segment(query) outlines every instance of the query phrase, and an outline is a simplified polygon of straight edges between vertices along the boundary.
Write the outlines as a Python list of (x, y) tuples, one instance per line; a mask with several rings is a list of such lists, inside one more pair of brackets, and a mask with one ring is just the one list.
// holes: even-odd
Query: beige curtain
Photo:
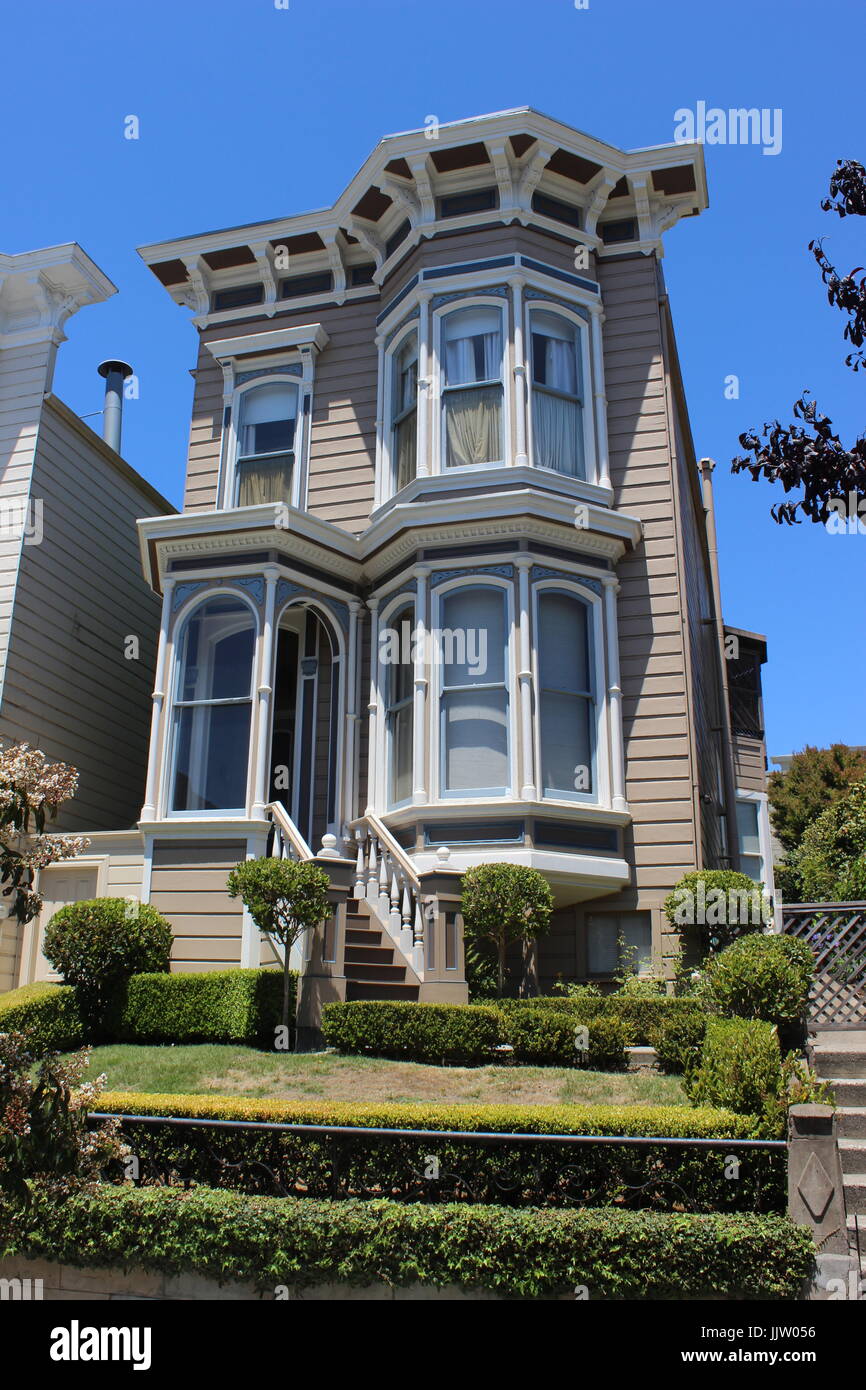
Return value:
[(449, 393), (446, 403), (447, 439), (447, 466), (462, 466), (498, 461), (501, 457), (501, 387), (495, 386)]
[(416, 411), (412, 411), (404, 417), (396, 427), (395, 432), (396, 454), (396, 485), (398, 490), (406, 486), (416, 475), (416, 442), (417, 438)]
[(270, 462), (249, 460), (238, 464), (238, 507), (290, 501), (291, 491), (292, 455)]

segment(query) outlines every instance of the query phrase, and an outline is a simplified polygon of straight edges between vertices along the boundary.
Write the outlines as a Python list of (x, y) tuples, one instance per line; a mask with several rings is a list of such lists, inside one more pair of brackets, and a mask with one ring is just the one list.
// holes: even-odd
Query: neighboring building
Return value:
[(497, 858), (539, 867), (556, 893), (555, 930), (539, 944), (539, 981), (611, 977), (620, 938), (672, 971), (677, 942), (661, 912), (664, 897), (688, 869), (740, 863), (758, 872), (750, 805), (764, 821), (759, 637), (722, 625), (709, 460), (696, 461), (660, 262), (664, 230), (707, 206), (702, 146), (693, 143), (622, 152), (526, 108), (384, 139), (331, 209), (143, 247), (142, 256), (176, 302), (193, 309), (200, 345), (183, 513), (140, 522), (144, 571), (163, 604), (147, 785), (140, 825), (144, 893), (174, 921), (176, 969), (256, 964), (271, 957), (224, 887), (229, 865), (270, 847), (302, 858), (318, 852), (334, 883), (335, 917), (305, 952), (310, 1022), (322, 997), (465, 998), (459, 916), (459, 871)]
[[(4, 744), (21, 741), (41, 749), (50, 759), (73, 763), (79, 772), (79, 794), (64, 806), (51, 829), (106, 832), (131, 829), (137, 821), (145, 784), (148, 725), (160, 607), (139, 571), (136, 520), (170, 511), (171, 505), (51, 392), (57, 347), (65, 339), (63, 324), (83, 305), (101, 303), (117, 291), (78, 245), (70, 244), (17, 255), (0, 255), (0, 738)], [(40, 967), (29, 940), (15, 922), (0, 923), (0, 990)], [(59, 897), (86, 896), (92, 874), (78, 861), (52, 869), (44, 880)], [(133, 858), (139, 846), (133, 832)]]

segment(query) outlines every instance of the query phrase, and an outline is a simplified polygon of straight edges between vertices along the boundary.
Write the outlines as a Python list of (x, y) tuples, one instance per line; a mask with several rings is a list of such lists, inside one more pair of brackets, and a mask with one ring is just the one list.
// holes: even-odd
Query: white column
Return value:
[(378, 690), (379, 663), (378, 659), (379, 601), (376, 597), (367, 601), (371, 616), (370, 643), (370, 688), (368, 706), (369, 725), (368, 744), (368, 798), (366, 812), (370, 813), (379, 809), (378, 791), (379, 777), (379, 766), (382, 760), (383, 751), (378, 746), (379, 740), (377, 736)]
[(607, 425), (607, 398), (605, 393), (604, 378), (602, 327), (605, 317), (600, 305), (593, 305), (591, 315), (591, 328), (594, 419), (594, 426), (597, 448), (596, 481), (600, 486), (610, 487), (608, 434)]
[(264, 572), (266, 588), (265, 605), (260, 647), (256, 754), (254, 799), (252, 811), (253, 818), (264, 818), (269, 783), (268, 774), (270, 739), (272, 683), (273, 677), (274, 623), (278, 570), (274, 567), (267, 567)]
[(346, 713), (344, 755), (343, 803), (340, 820), (348, 821), (354, 818), (355, 806), (355, 766), (356, 732), (358, 720), (358, 676), (357, 665), (358, 629), (360, 602), (354, 599), (349, 601), (349, 635), (345, 678), (346, 700)]
[(378, 365), (377, 370), (377, 399), (375, 428), (376, 432), (376, 455), (374, 489), (374, 509), (381, 505), (387, 498), (390, 493), (389, 483), (384, 474), (386, 458), (389, 451), (385, 448), (384, 408), (385, 388), (385, 368), (386, 360), (384, 348), (384, 340), (378, 336), (376, 340)]
[(628, 812), (628, 807), (625, 794), (625, 767), (622, 716), (622, 695), (620, 676), (616, 595), (619, 589), (618, 581), (613, 577), (605, 580), (605, 617), (608, 675), (608, 724), (610, 735), (611, 788), (612, 806), (615, 811)]
[(169, 626), (171, 622), (171, 609), (175, 583), (174, 577), (168, 576), (163, 581), (163, 599), (156, 665), (155, 682), (152, 697), (152, 715), (145, 800), (141, 813), (141, 820), (147, 821), (156, 819), (157, 811), (156, 806), (161, 744), (163, 740), (163, 712), (165, 704), (165, 688)]
[(430, 294), (421, 294), (419, 298), (419, 344), (417, 409), (418, 417), (417, 450), (417, 461), (416, 472), (417, 476), (426, 476), (431, 472), (429, 456), (430, 424), (429, 416), (431, 396), (429, 375), (432, 358), (430, 338)]
[(534, 744), (532, 724), (532, 680), (530, 624), (529, 572), (532, 562), (531, 556), (517, 555), (516, 562), (518, 573), (519, 638), (518, 672), (521, 731), (521, 799), (535, 800), (537, 796), (534, 773)]
[(524, 277), (515, 277), (511, 282), (513, 291), (514, 341), (514, 365), (513, 369), (516, 434), (515, 464), (519, 466), (528, 464), (527, 443), (527, 406), (526, 373), (524, 342), (524, 312), (523, 289), (525, 282)]
[(415, 618), (414, 706), (413, 727), (413, 804), (426, 804), (428, 797), (426, 782), (426, 751), (427, 655), (427, 583), (430, 571), (428, 567), (418, 566), (414, 571), (417, 583)]

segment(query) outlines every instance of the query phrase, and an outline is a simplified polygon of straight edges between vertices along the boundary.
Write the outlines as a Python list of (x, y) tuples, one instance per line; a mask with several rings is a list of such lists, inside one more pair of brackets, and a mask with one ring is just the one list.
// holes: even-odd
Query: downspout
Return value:
[(740, 864), (736, 811), (736, 790), (734, 772), (733, 741), (731, 724), (724, 626), (722, 611), (712, 477), (716, 462), (706, 457), (700, 460), (705, 521), (721, 689), (721, 726), (723, 774), (728, 862), (731, 868), (738, 871)]

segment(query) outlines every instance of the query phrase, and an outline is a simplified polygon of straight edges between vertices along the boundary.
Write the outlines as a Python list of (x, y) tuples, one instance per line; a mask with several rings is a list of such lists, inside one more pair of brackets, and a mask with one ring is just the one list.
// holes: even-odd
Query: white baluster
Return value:
[(421, 895), (417, 895), (415, 902), (414, 939), (416, 946), (423, 944), (424, 938), (424, 919), (420, 896)]
[(366, 899), (370, 902), (375, 902), (378, 889), (378, 863), (377, 852), (379, 848), (377, 837), (371, 833), (368, 856)]
[(365, 856), (364, 833), (359, 829), (356, 833), (357, 851), (356, 867), (354, 889), (354, 895), (356, 899), (364, 898), (365, 876)]
[(384, 851), (381, 855), (378, 884), (378, 912), (382, 921), (387, 921), (390, 907), (389, 884), (389, 857)]
[(399, 938), (401, 926), (400, 899), (400, 884), (395, 865), (392, 860), (391, 867), (389, 930), (395, 940)]

